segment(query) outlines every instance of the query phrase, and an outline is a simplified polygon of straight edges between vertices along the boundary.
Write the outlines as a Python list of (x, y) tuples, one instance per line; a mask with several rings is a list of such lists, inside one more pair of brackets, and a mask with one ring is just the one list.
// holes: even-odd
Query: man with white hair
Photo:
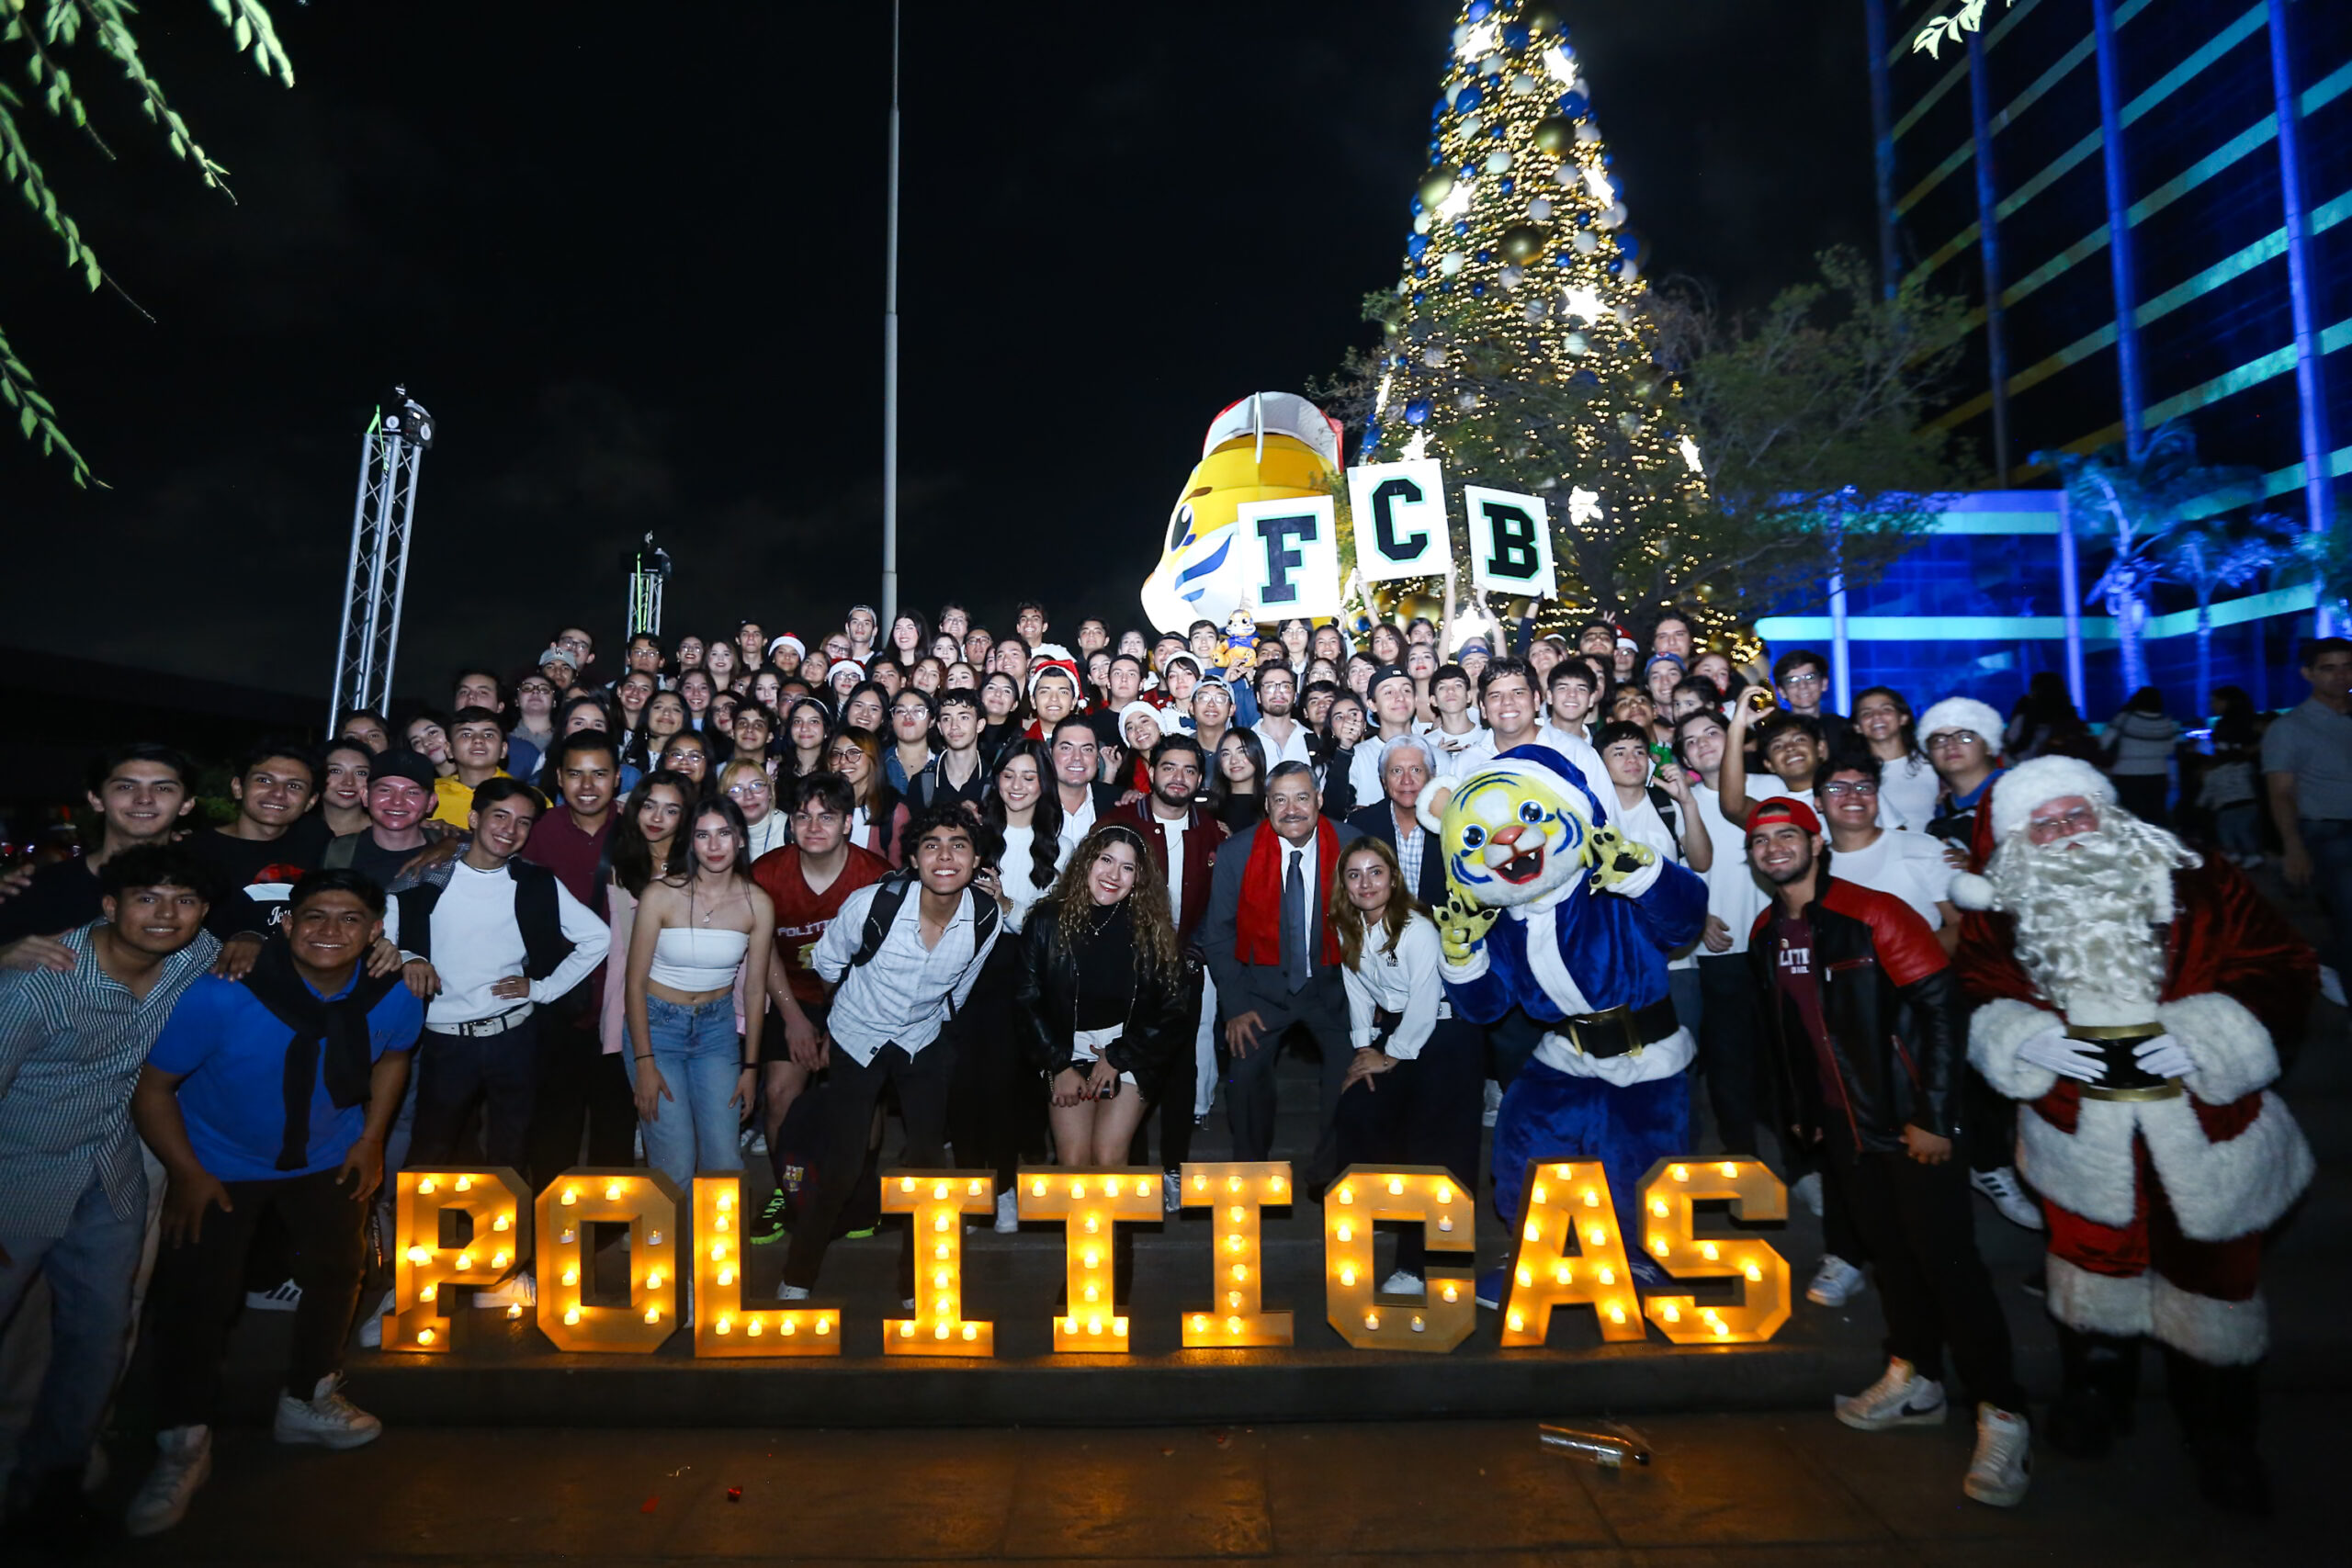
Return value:
[(1953, 891), (1968, 916), (1958, 957), (1964, 987), (1983, 1003), (1970, 1025), (1970, 1057), (1992, 1086), (2019, 1102), (2020, 1168), (2042, 1197), (2048, 1224), (2047, 1307), (2058, 1323), (2065, 1390), (2043, 1428), (2053, 1448), (2084, 1456), (2101, 1454), (2132, 1416), (2142, 1337), (2164, 1346), (2170, 1388), (2205, 1496), (2228, 1510), (2267, 1512), (2268, 1487), (2256, 1450), (2257, 1365), (2267, 1348), (2267, 1309), (2257, 1288), (2263, 1235), (2310, 1183), (2313, 1157), (2287, 1108), (2266, 1088), (2279, 1073), (2274, 1037), (2294, 1038), (2316, 985), (2316, 955), (2224, 858), (2200, 859), (2167, 832), (2122, 811), (2105, 775), (2078, 760), (2049, 755), (2008, 770), (1992, 791), (1985, 875), (1961, 877)]

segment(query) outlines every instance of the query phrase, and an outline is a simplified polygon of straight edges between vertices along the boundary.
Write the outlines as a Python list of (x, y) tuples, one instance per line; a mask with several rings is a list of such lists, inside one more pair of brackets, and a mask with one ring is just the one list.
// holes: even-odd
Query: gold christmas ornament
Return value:
[(1418, 193), (1425, 207), (1434, 209), (1452, 191), (1455, 183), (1455, 175), (1449, 170), (1436, 170), (1428, 175), (1419, 185)]
[(1574, 124), (1565, 117), (1554, 116), (1538, 122), (1532, 134), (1534, 145), (1546, 153), (1560, 154), (1575, 144)]
[(1547, 241), (1545, 231), (1532, 224), (1520, 224), (1508, 229), (1500, 238), (1498, 250), (1509, 261), (1523, 264), (1532, 260), (1541, 254)]

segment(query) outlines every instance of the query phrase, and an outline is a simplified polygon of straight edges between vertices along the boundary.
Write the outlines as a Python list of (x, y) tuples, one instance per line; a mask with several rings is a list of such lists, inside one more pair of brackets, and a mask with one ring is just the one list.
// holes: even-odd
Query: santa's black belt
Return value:
[(2144, 1102), (2178, 1098), (2185, 1092), (2181, 1080), (2151, 1074), (2138, 1066), (2134, 1054), (2135, 1045), (2166, 1032), (2159, 1021), (2122, 1026), (2066, 1026), (2066, 1036), (2098, 1046), (2107, 1068), (2099, 1084), (2083, 1084), (2080, 1092), (2086, 1098), (2108, 1101)]
[(1669, 1037), (1680, 1027), (1670, 997), (1636, 1010), (1622, 1005), (1601, 1012), (1566, 1016), (1555, 1030), (1579, 1054), (1600, 1060), (1638, 1053), (1645, 1046)]

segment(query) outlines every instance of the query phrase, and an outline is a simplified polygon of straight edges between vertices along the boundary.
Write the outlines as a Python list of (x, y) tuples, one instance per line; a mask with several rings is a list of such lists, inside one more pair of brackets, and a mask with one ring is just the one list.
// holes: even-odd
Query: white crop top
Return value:
[(745, 931), (671, 926), (659, 931), (648, 979), (674, 990), (697, 993), (730, 988), (748, 951), (750, 937)]

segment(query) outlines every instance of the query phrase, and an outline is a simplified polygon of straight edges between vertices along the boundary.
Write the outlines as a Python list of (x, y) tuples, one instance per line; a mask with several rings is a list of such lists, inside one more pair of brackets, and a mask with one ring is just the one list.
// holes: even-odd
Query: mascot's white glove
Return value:
[(1602, 824), (1590, 830), (1585, 852), (1594, 869), (1589, 885), (1594, 892), (1609, 891), (1634, 875), (1657, 859), (1656, 852), (1645, 843), (1625, 837), (1613, 827)]
[(2185, 1048), (2169, 1033), (2158, 1035), (2138, 1043), (2133, 1052), (2135, 1065), (2144, 1072), (2166, 1078), (2184, 1078), (2197, 1070), (2197, 1064)]
[(1463, 897), (1459, 891), (1450, 887), (1445, 904), (1433, 911), (1440, 932), (1442, 957), (1446, 963), (1459, 969), (1470, 962), (1473, 946), (1481, 940), (1501, 912), (1497, 908), (1478, 906)]
[(2018, 1059), (2086, 1083), (2097, 1083), (2103, 1077), (2106, 1068), (2103, 1057), (2097, 1046), (2067, 1037), (2062, 1028), (2052, 1027), (2029, 1039), (2017, 1049)]

